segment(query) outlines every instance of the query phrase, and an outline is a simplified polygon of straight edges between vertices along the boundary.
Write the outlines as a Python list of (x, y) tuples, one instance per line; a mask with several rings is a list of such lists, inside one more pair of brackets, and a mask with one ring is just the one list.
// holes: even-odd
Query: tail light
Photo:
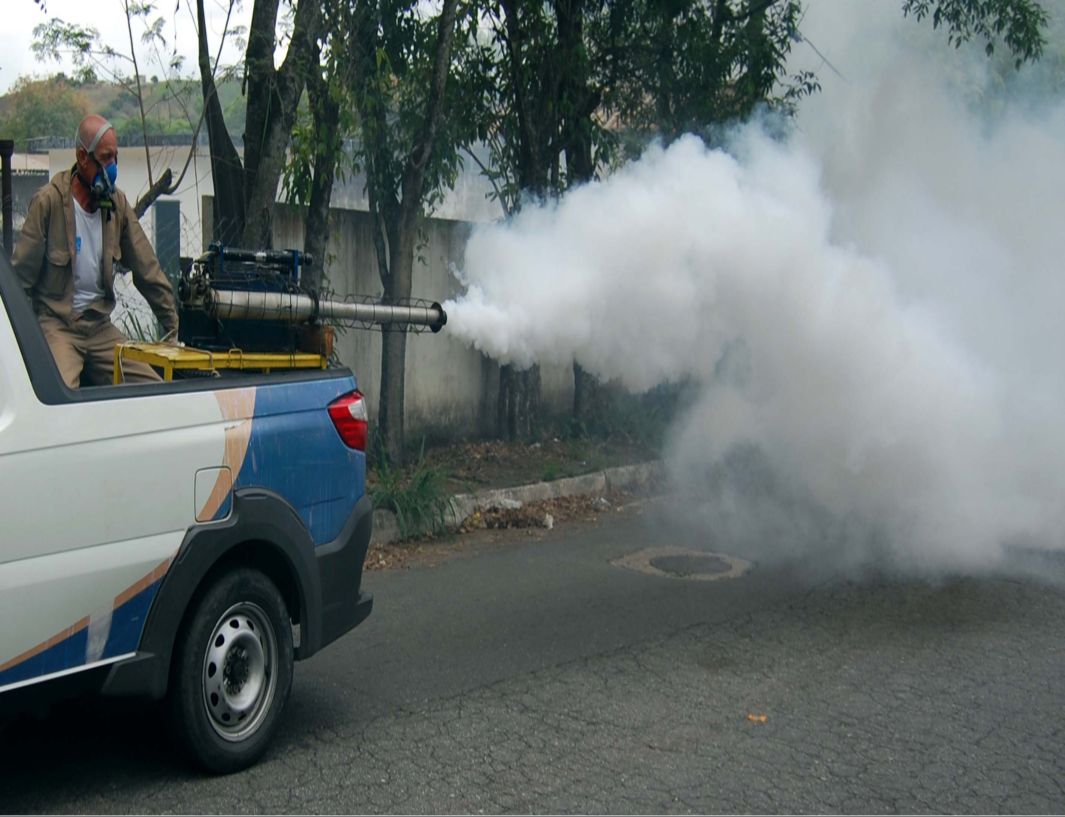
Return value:
[(367, 443), (368, 429), (368, 418), (363, 396), (359, 391), (352, 391), (338, 398), (328, 405), (328, 411), (336, 429), (343, 442), (349, 447), (361, 451), (365, 451)]

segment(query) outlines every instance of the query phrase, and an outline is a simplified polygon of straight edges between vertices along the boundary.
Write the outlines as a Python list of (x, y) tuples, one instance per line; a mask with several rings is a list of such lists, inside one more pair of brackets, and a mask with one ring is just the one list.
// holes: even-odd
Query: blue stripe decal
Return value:
[[(64, 640), (20, 663), (0, 673), (0, 687), (85, 665), (88, 642), (88, 626)], [(151, 603), (162, 582), (161, 578), (112, 611), (111, 628), (101, 659), (133, 652), (137, 649)]]
[(159, 579), (113, 611), (111, 629), (101, 658), (107, 658), (132, 652), (138, 648), (149, 610), (154, 597), (161, 585), (163, 579)]
[(0, 673), (0, 687), (85, 664), (88, 632), (86, 627), (75, 634), (30, 658)]

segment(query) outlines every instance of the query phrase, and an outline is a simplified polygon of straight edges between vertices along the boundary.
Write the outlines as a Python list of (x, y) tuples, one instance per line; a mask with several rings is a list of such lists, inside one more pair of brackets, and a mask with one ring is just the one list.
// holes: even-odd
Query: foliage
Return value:
[[(153, 85), (158, 85), (159, 76), (164, 77), (160, 87), (154, 89), (155, 105), (147, 104), (144, 115), (152, 115), (154, 106), (169, 102), (183, 112), (185, 120), (191, 127), (197, 121), (189, 107), (188, 82), (180, 79), (184, 60), (168, 39), (165, 18), (158, 13), (154, 3), (135, 0), (122, 0), (130, 41), (120, 46), (103, 41), (99, 32), (95, 27), (69, 23), (59, 18), (52, 18), (34, 28), (31, 49), (38, 60), (44, 62), (70, 58), (77, 69), (76, 80), (81, 84), (97, 82), (101, 77), (122, 87), (133, 101), (143, 101), (148, 95), (142, 70), (150, 66), (153, 73)], [(135, 27), (139, 31), (140, 37), (133, 36)]]
[(785, 73), (786, 60), (796, 40), (803, 7), (798, 0), (759, 2), (736, 0), (706, 3), (695, 0), (641, 0), (633, 3), (618, 3), (597, 21), (597, 37), (604, 42), (608, 108), (626, 127), (670, 141), (685, 132), (701, 133), (714, 124), (747, 118), (757, 106), (766, 105), (789, 112), (800, 97), (818, 90), (817, 79), (807, 72), (788, 79)]
[(458, 3), (452, 59), (448, 61), (442, 108), (445, 113), (436, 124), (431, 144), (426, 144), (427, 114), (431, 102), (440, 17), (427, 14), (419, 5), (355, 0), (344, 13), (343, 34), (335, 34), (331, 45), (343, 63), (348, 122), (358, 135), (351, 158), (353, 170), (366, 173), (369, 197), (384, 211), (401, 206), (404, 176), (418, 153), (425, 149), (423, 194), (419, 203), (430, 209), (455, 180), (461, 167), (459, 148), (476, 137), (464, 83), (470, 63), (464, 49), (475, 44), (476, 6), (470, 3)]
[(950, 43), (956, 47), (975, 38), (983, 41), (987, 56), (994, 54), (997, 42), (1004, 42), (1013, 58), (1017, 69), (1025, 62), (1038, 59), (1045, 45), (1043, 33), (1048, 23), (1048, 17), (1041, 5), (1033, 0), (904, 0), (903, 13), (922, 20), (930, 16), (934, 28), (945, 28)]
[(425, 460), (423, 447), (416, 463), (406, 468), (394, 467), (383, 453), (381, 437), (375, 436), (378, 451), (371, 473), (369, 491), (374, 507), (392, 511), (396, 515), (401, 535), (404, 539), (423, 534), (438, 534), (445, 531), (447, 522), (452, 510), (452, 500), (446, 489), (444, 472), (429, 465)]
[(146, 315), (128, 307), (120, 317), (120, 327), (127, 338), (131, 340), (151, 343), (158, 341), (160, 334), (160, 326), (153, 316)]
[[(323, 144), (327, 139), (340, 137), (342, 131), (338, 128), (330, 132), (323, 132), (315, 126), (314, 116), (304, 98), (299, 106), (293, 127), (289, 159), (284, 168), (282, 175), (282, 193), (286, 203), (305, 207), (309, 205), (312, 193), (316, 153), (323, 149)], [(343, 167), (336, 170), (343, 172)]]
[(20, 77), (7, 97), (4, 114), (0, 120), (0, 131), (5, 137), (14, 139), (17, 145), (24, 145), (27, 140), (35, 137), (59, 135), (72, 137), (80, 121), (88, 112), (88, 103), (84, 94), (63, 79), (57, 78), (38, 80)]

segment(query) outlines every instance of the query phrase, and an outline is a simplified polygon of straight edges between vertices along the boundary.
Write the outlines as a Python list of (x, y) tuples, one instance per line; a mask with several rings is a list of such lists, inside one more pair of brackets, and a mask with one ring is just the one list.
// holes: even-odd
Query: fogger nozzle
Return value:
[(308, 294), (236, 290), (209, 288), (205, 300), (209, 312), (217, 318), (271, 320), (293, 323), (303, 323), (311, 321), (409, 325), (426, 326), (434, 333), (439, 332), (447, 322), (447, 316), (440, 304), (435, 302), (428, 306), (392, 305), (370, 302), (347, 302), (319, 299)]

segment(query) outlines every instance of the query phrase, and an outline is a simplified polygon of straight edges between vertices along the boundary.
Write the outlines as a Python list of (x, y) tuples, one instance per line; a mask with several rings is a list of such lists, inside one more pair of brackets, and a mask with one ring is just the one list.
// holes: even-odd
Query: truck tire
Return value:
[(290, 690), (293, 671), (293, 645), (291, 624), (285, 602), (273, 582), (259, 571), (240, 567), (218, 576), (202, 593), (197, 594), (176, 642), (169, 702), (173, 730), (195, 762), (209, 772), (224, 774), (237, 771), (252, 765), (262, 755), (279, 723)]

